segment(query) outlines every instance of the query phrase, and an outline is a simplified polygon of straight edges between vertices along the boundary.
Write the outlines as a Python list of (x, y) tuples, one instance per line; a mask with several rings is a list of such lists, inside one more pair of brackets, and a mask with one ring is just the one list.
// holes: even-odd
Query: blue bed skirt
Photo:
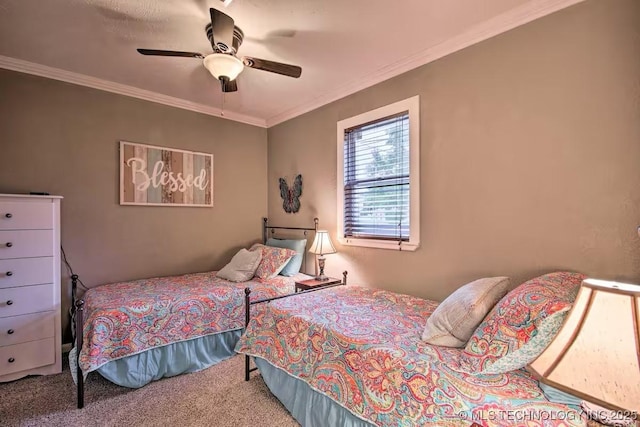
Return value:
[[(238, 341), (243, 330), (239, 329), (197, 338), (151, 349), (140, 353), (109, 362), (96, 370), (105, 378), (118, 385), (131, 388), (139, 388), (152, 381), (185, 373), (196, 372), (212, 366), (235, 355), (234, 348)], [(75, 357), (75, 348), (70, 356), (71, 367), (76, 364), (71, 359)], [(71, 369), (72, 374), (76, 373)]]
[(297, 421), (304, 427), (324, 427), (328, 426), (353, 427), (373, 427), (371, 423), (359, 418), (330, 398), (312, 388), (305, 382), (276, 367), (262, 358), (254, 357), (254, 361), (260, 372), (264, 381), (273, 394), (277, 397)]

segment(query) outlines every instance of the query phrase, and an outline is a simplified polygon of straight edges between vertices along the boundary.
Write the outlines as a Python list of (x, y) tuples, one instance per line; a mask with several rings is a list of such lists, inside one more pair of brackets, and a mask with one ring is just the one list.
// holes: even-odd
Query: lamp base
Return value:
[(321, 281), (325, 281), (329, 279), (324, 273), (325, 261), (325, 257), (321, 254), (318, 258), (319, 273), (315, 278), (316, 280)]

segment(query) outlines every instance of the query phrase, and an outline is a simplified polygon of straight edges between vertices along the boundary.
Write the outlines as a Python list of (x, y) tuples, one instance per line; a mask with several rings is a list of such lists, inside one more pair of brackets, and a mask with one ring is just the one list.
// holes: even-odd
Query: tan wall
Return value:
[[(0, 70), (0, 192), (12, 193), (43, 191), (64, 196), (62, 203), (62, 243), (70, 263), (86, 285), (93, 286), (115, 281), (216, 269), (227, 263), (237, 249), (261, 238), (261, 218), (267, 211), (267, 155), (266, 130), (251, 126), (48, 79)], [(210, 153), (214, 154), (214, 208), (119, 206), (119, 140), (138, 142)], [(63, 310), (69, 307), (70, 286), (66, 275), (63, 282)]]
[(282, 209), (276, 178), (302, 173), (304, 181), (301, 212), (293, 220), (301, 224), (318, 215), (321, 227), (336, 233), (336, 121), (418, 94), (421, 99), (421, 248), (414, 253), (338, 246), (339, 254), (327, 256), (327, 271), (332, 276), (348, 268), (352, 281), (441, 300), (465, 282), (481, 276), (508, 275), (520, 281), (543, 272), (561, 269), (577, 270), (601, 278), (640, 282), (640, 239), (635, 231), (640, 219), (640, 2), (633, 0), (590, 0), (464, 50), (269, 129), (269, 215), (275, 222), (290, 218)]

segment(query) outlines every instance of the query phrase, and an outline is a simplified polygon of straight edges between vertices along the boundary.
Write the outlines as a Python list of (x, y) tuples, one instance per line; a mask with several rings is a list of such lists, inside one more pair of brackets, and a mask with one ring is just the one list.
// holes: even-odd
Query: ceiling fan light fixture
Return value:
[(203, 61), (204, 65), (211, 74), (217, 79), (225, 77), (231, 80), (235, 80), (239, 74), (243, 71), (244, 66), (241, 60), (232, 55), (219, 53), (215, 53), (206, 56)]
[[(236, 54), (244, 38), (242, 30), (236, 26), (232, 17), (215, 8), (209, 8), (211, 22), (204, 28), (214, 53), (206, 56), (202, 53), (181, 51), (150, 49), (136, 49), (140, 54), (151, 56), (196, 58), (203, 60), (203, 66), (220, 82), (223, 93), (238, 91), (237, 76), (247, 67), (299, 79), (302, 71), (301, 67), (293, 65), (251, 57), (243, 57), (239, 59)], [(221, 0), (227, 5), (231, 0)]]

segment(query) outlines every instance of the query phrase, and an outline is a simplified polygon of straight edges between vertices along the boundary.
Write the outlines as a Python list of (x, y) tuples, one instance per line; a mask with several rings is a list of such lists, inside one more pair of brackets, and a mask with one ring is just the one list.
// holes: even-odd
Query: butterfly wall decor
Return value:
[(299, 199), (302, 194), (302, 177), (299, 173), (294, 180), (293, 186), (290, 189), (285, 179), (286, 178), (279, 178), (279, 182), (280, 194), (283, 200), (283, 209), (288, 213), (295, 213), (299, 211), (300, 207), (300, 201)]

